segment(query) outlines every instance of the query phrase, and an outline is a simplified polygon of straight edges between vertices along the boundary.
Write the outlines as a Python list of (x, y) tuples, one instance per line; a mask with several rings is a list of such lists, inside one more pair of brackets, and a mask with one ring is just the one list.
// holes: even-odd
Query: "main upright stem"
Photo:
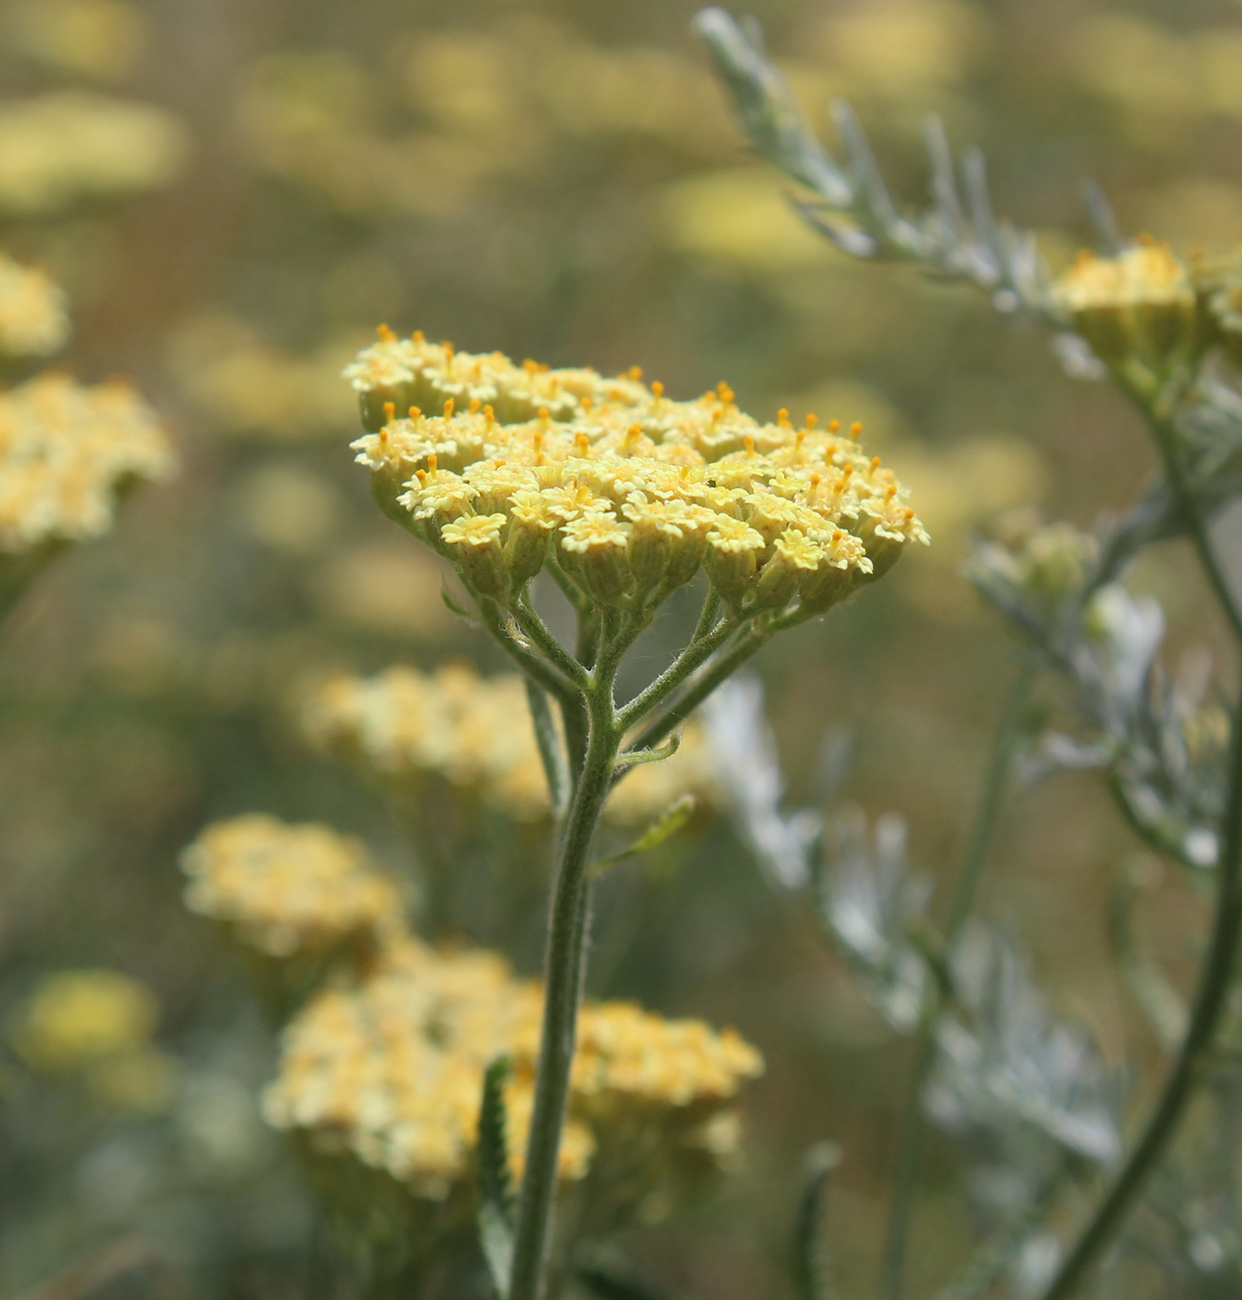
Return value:
[(539, 1300), (549, 1242), (549, 1230), (557, 1180), (558, 1155), (567, 1102), (589, 910), (589, 856), (593, 834), (607, 797), (619, 742), (614, 716), (611, 673), (594, 682), (588, 694), (589, 728), (587, 745), (556, 862), (545, 962), (545, 999), (533, 1110), (515, 1232), (509, 1300)]

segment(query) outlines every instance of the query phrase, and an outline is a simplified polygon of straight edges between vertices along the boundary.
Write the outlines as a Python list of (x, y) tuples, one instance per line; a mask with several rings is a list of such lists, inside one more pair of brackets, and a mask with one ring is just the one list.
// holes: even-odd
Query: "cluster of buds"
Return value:
[(1115, 366), (1133, 358), (1160, 372), (1180, 361), (1187, 361), (1201, 355), (1209, 340), (1202, 299), (1185, 264), (1172, 253), (1167, 244), (1143, 236), (1116, 257), (1100, 257), (1084, 249), (1071, 267), (1052, 287), (1052, 302), (1104, 363)]
[(638, 370), (610, 381), (587, 369), (553, 370), (529, 362), (519, 367), (498, 354), (478, 356), (385, 331), (345, 372), (360, 395), (367, 434), (353, 444), (385, 511), (450, 560), (470, 589), (505, 606), (515, 601), (545, 565), (556, 565), (596, 606), (649, 610), (704, 568), (727, 607), (739, 618), (791, 605), (809, 612), (823, 611), (890, 567), (908, 543), (928, 540), (896, 477), (833, 421), (821, 429), (811, 415), (797, 428), (783, 410), (776, 424), (761, 424), (739, 410), (726, 384), (690, 403), (666, 398), (661, 384), (644, 385)]
[(1085, 249), (1051, 288), (1051, 304), (1090, 345), (1097, 357), (1112, 368), (1137, 361), (1158, 377), (1181, 365), (1196, 365), (1216, 346), (1242, 365), (1242, 261), (1236, 253), (1210, 258), (1197, 249), (1185, 263), (1164, 243), (1142, 234), (1133, 244), (1114, 257), (1100, 257)]
[[(303, 730), (318, 749), (358, 760), (384, 778), (415, 788), (429, 777), (439, 777), (517, 822), (543, 822), (552, 811), (522, 679), (514, 673), (482, 678), (470, 664), (457, 660), (429, 674), (398, 666), (366, 679), (338, 673), (315, 684), (305, 695), (302, 713)], [(703, 804), (719, 803), (721, 795), (703, 730), (692, 721), (683, 728), (679, 750), (663, 763), (639, 765), (611, 794), (603, 816), (617, 826), (648, 823), (687, 793)]]
[[(280, 1074), (265, 1096), (265, 1115), (274, 1126), (300, 1135), (314, 1152), (354, 1160), (387, 1174), (422, 1200), (442, 1201), (471, 1181), (484, 1071), (497, 1056), (508, 1052), (513, 1065), (505, 1093), (509, 1155), (515, 1174), (521, 1171), (530, 1116), (542, 997), (539, 984), (516, 980), (502, 957), (482, 950), (439, 953), (408, 937), (387, 947), (372, 969), (352, 984), (325, 989), (314, 997), (284, 1031)], [(742, 1082), (762, 1072), (762, 1057), (732, 1031), (716, 1032), (700, 1021), (667, 1021), (630, 1003), (584, 1004), (573, 1067), (569, 1113), (559, 1154), (559, 1176), (566, 1183), (582, 1180), (615, 1131), (637, 1124), (649, 1140), (640, 1146), (654, 1156), (672, 1143), (723, 1160), (737, 1138), (731, 1110)]]

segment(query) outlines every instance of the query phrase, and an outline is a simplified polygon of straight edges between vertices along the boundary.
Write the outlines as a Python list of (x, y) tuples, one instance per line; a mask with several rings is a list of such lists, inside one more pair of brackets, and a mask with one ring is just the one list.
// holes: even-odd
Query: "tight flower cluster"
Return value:
[(68, 338), (69, 328), (66, 296), (40, 268), (25, 266), (0, 253), (0, 356), (8, 358), (39, 357), (49, 355), (62, 347)]
[[(280, 1074), (265, 1096), (265, 1114), (275, 1127), (298, 1132), (323, 1153), (345, 1153), (407, 1185), (417, 1197), (441, 1201), (470, 1178), (484, 1070), (501, 1053), (510, 1052), (514, 1067), (506, 1095), (510, 1157), (520, 1171), (530, 1117), (542, 995), (538, 984), (515, 980), (503, 958), (484, 951), (438, 953), (410, 938), (388, 947), (374, 968), (354, 985), (326, 989), (317, 995), (285, 1030)], [(721, 1156), (728, 1155), (721, 1122), (744, 1080), (762, 1073), (760, 1054), (728, 1029), (718, 1034), (699, 1021), (667, 1021), (626, 1002), (584, 1005), (573, 1072), (570, 1111), (559, 1156), (560, 1177), (571, 1182), (584, 1177), (607, 1130), (630, 1121)]]
[(110, 528), (117, 492), (134, 481), (159, 479), (172, 470), (171, 447), (154, 414), (123, 380), (84, 388), (63, 375), (46, 373), (0, 396), (0, 556), (22, 554), (52, 542), (95, 538)]
[(317, 824), (289, 825), (264, 814), (251, 814), (211, 825), (183, 852), (180, 863), (188, 879), (184, 900), (190, 911), (224, 924), (242, 944), (269, 957), (327, 953), (357, 938), (374, 942), (401, 927), (401, 898), (395, 884), (374, 867), (362, 843)]
[(587, 369), (551, 370), (530, 361), (519, 367), (499, 354), (478, 356), (381, 330), (381, 338), (344, 372), (360, 395), (367, 434), (353, 444), (359, 462), (371, 468), (377, 497), (388, 512), (452, 561), (473, 591), (507, 605), (546, 564), (556, 564), (596, 605), (652, 607), (703, 567), (728, 607), (741, 616), (784, 607), (796, 599), (809, 613), (824, 610), (890, 567), (908, 543), (928, 540), (895, 475), (831, 422), (822, 430), (811, 415), (797, 428), (783, 410), (777, 424), (761, 424), (739, 410), (726, 384), (690, 403), (665, 398), (661, 384), (644, 385), (637, 370), (611, 381)]
[[(366, 679), (342, 674), (323, 679), (306, 694), (302, 717), (304, 731), (318, 748), (360, 759), (378, 774), (406, 783), (434, 775), (474, 794), (508, 817), (524, 822), (542, 821), (552, 811), (522, 679), (516, 673), (483, 678), (468, 664), (457, 660), (429, 674), (398, 666)], [(613, 790), (603, 815), (614, 824), (631, 825), (653, 820), (681, 795), (690, 794), (707, 804), (720, 803), (720, 789), (702, 729), (693, 721), (684, 727), (678, 752), (660, 763), (639, 765)]]

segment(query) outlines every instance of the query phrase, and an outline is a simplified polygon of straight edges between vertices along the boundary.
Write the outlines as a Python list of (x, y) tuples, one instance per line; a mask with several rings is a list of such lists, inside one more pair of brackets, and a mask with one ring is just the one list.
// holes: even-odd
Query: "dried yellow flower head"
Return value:
[(181, 865), (188, 878), (184, 901), (190, 910), (226, 925), (238, 941), (268, 957), (327, 954), (354, 940), (374, 941), (403, 928), (401, 897), (395, 885), (374, 867), (362, 843), (317, 824), (290, 825), (264, 814), (250, 814), (211, 825), (182, 854)]
[(37, 216), (59, 211), (79, 202), (140, 193), (169, 183), (178, 171), (186, 148), (186, 134), (180, 122), (161, 108), (81, 91), (62, 91), (0, 105), (0, 211), (20, 216)]
[(153, 413), (123, 380), (84, 388), (63, 375), (47, 373), (0, 395), (0, 566), (6, 554), (19, 555), (52, 542), (89, 539), (105, 532), (111, 525), (118, 492), (134, 481), (159, 479), (172, 470), (171, 445)]
[(1203, 342), (1196, 292), (1186, 267), (1165, 244), (1144, 236), (1114, 258), (1102, 258), (1084, 249), (1070, 269), (1052, 286), (1052, 304), (1066, 313), (1075, 331), (1084, 337), (1101, 360), (1115, 364), (1132, 357), (1159, 367), (1192, 354)]
[[(516, 673), (484, 678), (470, 665), (458, 660), (428, 674), (397, 666), (367, 679), (340, 674), (321, 680), (305, 694), (301, 722), (310, 741), (323, 750), (358, 758), (382, 776), (412, 783), (432, 774), (473, 793), (507, 816), (524, 823), (544, 820), (552, 811), (522, 679)], [(679, 751), (663, 762), (638, 766), (612, 791), (603, 816), (615, 824), (632, 825), (653, 820), (682, 794), (692, 794), (708, 804), (721, 799), (704, 734), (696, 723), (685, 726)]]
[[(265, 1096), (265, 1113), (273, 1126), (303, 1135), (315, 1150), (348, 1155), (408, 1186), (416, 1197), (439, 1201), (470, 1180), (484, 1070), (499, 1054), (510, 1053), (514, 1068), (506, 1091), (510, 1156), (516, 1172), (521, 1170), (530, 1118), (542, 996), (537, 984), (515, 980), (503, 958), (483, 951), (438, 953), (411, 939), (388, 948), (374, 970), (356, 984), (321, 991), (285, 1029), (280, 1074)], [(572, 1078), (570, 1110), (558, 1159), (562, 1180), (581, 1180), (612, 1130), (639, 1124), (654, 1155), (662, 1134), (725, 1155), (717, 1124), (715, 1148), (703, 1136), (703, 1127), (726, 1112), (744, 1081), (762, 1072), (761, 1056), (730, 1030), (719, 1034), (698, 1021), (667, 1021), (628, 1003), (586, 1004), (582, 1009)]]
[(59, 350), (67, 340), (69, 332), (66, 296), (41, 269), (22, 265), (0, 253), (0, 356), (14, 358), (47, 356)]
[(609, 381), (590, 370), (550, 370), (530, 362), (518, 367), (501, 355), (476, 356), (384, 332), (345, 372), (361, 398), (364, 422), (371, 432), (354, 443), (358, 461), (371, 469), (377, 498), (388, 512), (450, 560), (473, 591), (507, 605), (547, 563), (556, 563), (595, 605), (650, 608), (703, 568), (728, 606), (742, 617), (798, 602), (805, 611), (822, 611), (894, 563), (907, 543), (928, 540), (895, 475), (831, 424), (819, 430), (812, 416), (798, 429), (783, 414), (778, 424), (761, 424), (739, 411), (726, 384), (692, 402), (672, 401), (658, 384), (647, 387), (636, 372)]

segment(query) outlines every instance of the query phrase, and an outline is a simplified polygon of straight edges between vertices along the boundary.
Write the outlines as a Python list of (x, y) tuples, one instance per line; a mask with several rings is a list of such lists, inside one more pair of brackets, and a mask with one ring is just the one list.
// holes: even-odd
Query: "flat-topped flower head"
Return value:
[[(482, 678), (470, 665), (456, 661), (426, 675), (411, 668), (393, 667), (371, 678), (334, 675), (309, 688), (302, 703), (302, 726), (315, 747), (361, 762), (380, 776), (404, 786), (414, 786), (436, 777), (517, 822), (543, 823), (552, 813), (522, 679), (515, 673)], [(693, 722), (686, 725), (678, 752), (664, 762), (638, 766), (613, 790), (605, 809), (605, 819), (618, 826), (641, 826), (654, 820), (678, 798), (689, 794), (705, 805), (719, 805), (722, 796), (703, 731)]]
[(135, 481), (161, 479), (173, 469), (171, 446), (155, 415), (124, 381), (84, 388), (63, 375), (47, 373), (0, 395), (0, 589), (6, 585), (6, 572), (24, 569), (58, 543), (91, 539), (109, 530), (119, 495)]
[[(314, 1149), (385, 1172), (419, 1199), (442, 1201), (471, 1180), (483, 1074), (493, 1059), (507, 1052), (514, 1067), (505, 1094), (510, 1160), (520, 1175), (531, 1113), (542, 991), (537, 983), (516, 980), (501, 957), (484, 951), (437, 952), (410, 938), (390, 946), (364, 978), (317, 994), (284, 1032), (280, 1074), (265, 1096), (265, 1115), (274, 1126), (300, 1135)], [(583, 1179), (616, 1132), (650, 1161), (667, 1157), (666, 1147), (695, 1145), (703, 1150), (705, 1128), (729, 1115), (743, 1082), (763, 1072), (761, 1055), (731, 1031), (718, 1032), (699, 1021), (668, 1021), (628, 1003), (588, 1003), (583, 1006), (570, 1088), (569, 1112), (558, 1157), (559, 1178), (568, 1184)]]
[(890, 566), (908, 543), (928, 540), (899, 483), (834, 422), (821, 428), (811, 416), (798, 428), (783, 411), (775, 424), (762, 424), (739, 410), (726, 384), (690, 402), (674, 401), (634, 372), (610, 380), (584, 369), (561, 371), (511, 362), (498, 354), (475, 356), (421, 338), (399, 339), (388, 330), (345, 371), (360, 396), (368, 433), (353, 444), (386, 511), (451, 561), (474, 592), (510, 606), (544, 565), (554, 563), (596, 606), (648, 610), (704, 567), (736, 617), (792, 606), (823, 610)]
[(68, 305), (65, 294), (40, 268), (25, 266), (0, 253), (0, 358), (45, 357), (59, 350), (66, 343), (69, 333)]
[(1157, 367), (1191, 355), (1204, 343), (1197, 293), (1186, 265), (1173, 254), (1167, 244), (1142, 236), (1132, 245), (1113, 258), (1099, 257), (1085, 249), (1052, 289), (1052, 304), (1065, 313), (1074, 329), (1086, 339), (1102, 361), (1118, 364), (1131, 356)]
[(362, 843), (317, 824), (290, 825), (264, 814), (250, 814), (211, 825), (182, 853), (181, 866), (188, 879), (184, 897), (188, 909), (224, 925), (237, 941), (269, 958), (326, 954), (358, 939), (373, 944), (382, 936), (403, 929), (400, 894), (393, 882), (374, 867)]

